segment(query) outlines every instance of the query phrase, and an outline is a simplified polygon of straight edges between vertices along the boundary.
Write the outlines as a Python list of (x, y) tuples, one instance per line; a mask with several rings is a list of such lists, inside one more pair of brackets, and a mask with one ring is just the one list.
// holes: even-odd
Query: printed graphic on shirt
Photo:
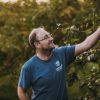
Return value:
[(62, 69), (62, 63), (61, 65), (60, 61), (56, 61), (55, 64), (57, 66), (56, 71), (61, 71)]

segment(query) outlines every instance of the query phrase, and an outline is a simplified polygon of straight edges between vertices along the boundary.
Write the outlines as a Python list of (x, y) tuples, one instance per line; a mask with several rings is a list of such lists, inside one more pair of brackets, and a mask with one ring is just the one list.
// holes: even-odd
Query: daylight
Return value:
[(0, 2), (6, 2), (4, 3), (9, 2), (16, 2), (18, 0), (0, 0)]

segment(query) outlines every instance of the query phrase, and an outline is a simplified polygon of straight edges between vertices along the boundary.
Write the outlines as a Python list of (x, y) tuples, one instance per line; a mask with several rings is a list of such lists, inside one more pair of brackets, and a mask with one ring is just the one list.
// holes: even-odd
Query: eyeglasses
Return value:
[(39, 40), (37, 40), (37, 42), (42, 41), (48, 39), (52, 37), (52, 34), (49, 34), (45, 35), (43, 39)]

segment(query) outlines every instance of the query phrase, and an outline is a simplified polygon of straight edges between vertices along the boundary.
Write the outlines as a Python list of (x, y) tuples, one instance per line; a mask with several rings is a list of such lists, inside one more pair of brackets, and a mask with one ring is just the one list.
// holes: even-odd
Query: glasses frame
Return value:
[(36, 40), (36, 42), (42, 41), (50, 38), (53, 37), (52, 34), (46, 34), (43, 39), (39, 40)]

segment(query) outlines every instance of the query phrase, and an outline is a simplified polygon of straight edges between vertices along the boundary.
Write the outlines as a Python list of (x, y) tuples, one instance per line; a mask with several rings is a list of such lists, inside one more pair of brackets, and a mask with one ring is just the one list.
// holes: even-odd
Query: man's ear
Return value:
[(39, 42), (34, 42), (34, 46), (37, 47), (39, 46)]

